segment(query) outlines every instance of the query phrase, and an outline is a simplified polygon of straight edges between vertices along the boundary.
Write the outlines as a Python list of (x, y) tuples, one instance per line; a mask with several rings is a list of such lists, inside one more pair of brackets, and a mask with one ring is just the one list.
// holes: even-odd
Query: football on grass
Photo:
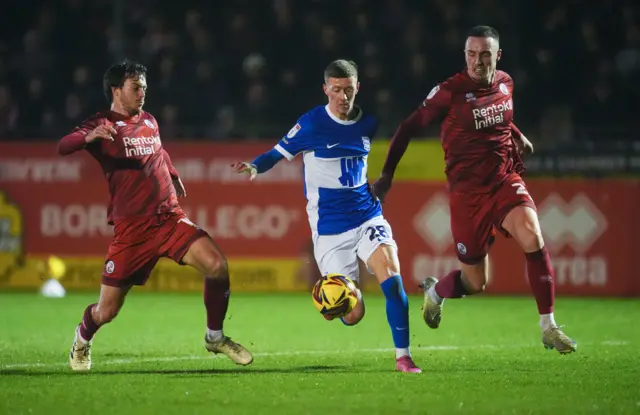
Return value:
[(318, 311), (322, 314), (325, 319), (330, 320), (343, 317), (353, 310), (358, 301), (357, 289), (353, 281), (348, 276), (337, 274), (328, 274), (317, 281), (313, 288), (312, 295), (313, 304)]

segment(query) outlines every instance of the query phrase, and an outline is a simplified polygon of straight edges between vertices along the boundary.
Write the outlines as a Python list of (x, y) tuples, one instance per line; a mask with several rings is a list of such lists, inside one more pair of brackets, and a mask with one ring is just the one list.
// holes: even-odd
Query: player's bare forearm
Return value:
[(59, 155), (63, 156), (68, 155), (85, 148), (87, 144), (85, 137), (86, 137), (86, 133), (78, 131), (69, 134), (65, 136), (58, 142), (57, 149)]

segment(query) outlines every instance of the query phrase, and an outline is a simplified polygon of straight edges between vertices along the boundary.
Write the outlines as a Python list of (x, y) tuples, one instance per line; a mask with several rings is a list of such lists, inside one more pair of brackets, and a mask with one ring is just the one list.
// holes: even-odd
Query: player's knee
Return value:
[(523, 249), (528, 252), (541, 249), (543, 245), (543, 239), (541, 231), (536, 218), (526, 217), (519, 224), (517, 233), (519, 242)]
[(487, 278), (485, 273), (479, 270), (476, 272), (463, 272), (461, 277), (465, 290), (469, 295), (476, 294), (480, 293), (484, 291), (487, 284)]
[(472, 294), (478, 294), (484, 291), (486, 286), (486, 282), (484, 281), (474, 281), (466, 283), (465, 284), (465, 289), (467, 293), (467, 294), (471, 295)]
[(507, 218), (510, 221), (507, 221), (508, 228), (506, 228), (512, 235), (526, 252), (529, 252), (541, 249), (544, 244), (541, 230), (537, 216), (535, 212), (532, 208), (525, 206), (519, 206), (512, 211)]
[(379, 282), (382, 282), (390, 277), (400, 274), (400, 267), (395, 250), (392, 246), (384, 245), (380, 245), (368, 260), (368, 266), (375, 274)]
[(217, 279), (224, 279), (229, 277), (228, 272), (228, 262), (224, 256), (212, 253), (203, 259), (203, 267), (205, 271), (207, 277)]
[(97, 324), (102, 325), (110, 322), (114, 320), (120, 312), (121, 306), (114, 304), (105, 304), (103, 305), (98, 305), (94, 310), (93, 318)]

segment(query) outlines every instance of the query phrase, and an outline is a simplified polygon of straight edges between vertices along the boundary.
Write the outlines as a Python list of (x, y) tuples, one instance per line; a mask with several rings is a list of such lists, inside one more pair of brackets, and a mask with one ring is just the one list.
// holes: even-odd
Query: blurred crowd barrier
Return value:
[[(178, 142), (165, 145), (187, 188), (188, 196), (181, 204), (193, 222), (204, 228), (213, 236), (229, 258), (234, 292), (283, 292), (308, 290), (318, 276), (305, 209), (300, 159), (282, 163), (250, 183), (245, 176), (232, 174), (229, 166), (233, 161), (250, 160), (271, 146), (267, 143), (225, 143)], [(67, 267), (60, 281), (69, 290), (98, 288), (112, 229), (106, 222), (108, 188), (98, 164), (83, 152), (64, 158), (56, 156), (55, 143), (0, 143), (0, 290), (38, 288), (47, 277), (43, 275), (42, 260), (52, 255), (61, 258)], [(541, 155), (529, 160), (531, 175), (527, 180), (529, 192), (537, 203), (541, 224), (555, 267), (557, 292), (561, 295), (640, 296), (640, 280), (635, 272), (635, 255), (640, 252), (640, 222), (636, 219), (640, 206), (640, 180), (632, 177), (640, 164), (632, 153), (623, 154)], [(412, 144), (399, 169), (395, 183), (384, 209), (398, 243), (403, 276), (407, 292), (418, 293), (417, 283), (427, 276), (444, 274), (458, 266), (449, 226), (449, 215), (441, 149), (437, 140), (426, 140)], [(525, 294), (529, 292), (523, 253), (514, 241), (499, 237), (490, 254), (491, 268), (488, 292), (496, 294)], [(201, 276), (194, 270), (162, 259), (144, 290), (155, 291), (198, 291), (202, 289)], [(373, 145), (370, 160), (371, 180), (380, 170), (389, 143), (382, 141)], [(376, 280), (363, 269), (364, 290), (378, 290)], [(559, 170), (583, 178), (559, 177)], [(594, 177), (610, 175), (615, 170), (620, 177)]]

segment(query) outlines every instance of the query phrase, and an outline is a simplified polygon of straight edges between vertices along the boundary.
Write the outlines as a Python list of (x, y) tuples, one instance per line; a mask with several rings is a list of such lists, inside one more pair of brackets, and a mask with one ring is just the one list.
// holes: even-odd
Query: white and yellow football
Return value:
[(357, 289), (354, 283), (349, 277), (339, 274), (328, 274), (317, 281), (313, 288), (312, 295), (313, 304), (318, 311), (322, 314), (325, 319), (330, 320), (343, 317), (353, 310), (358, 301)]

